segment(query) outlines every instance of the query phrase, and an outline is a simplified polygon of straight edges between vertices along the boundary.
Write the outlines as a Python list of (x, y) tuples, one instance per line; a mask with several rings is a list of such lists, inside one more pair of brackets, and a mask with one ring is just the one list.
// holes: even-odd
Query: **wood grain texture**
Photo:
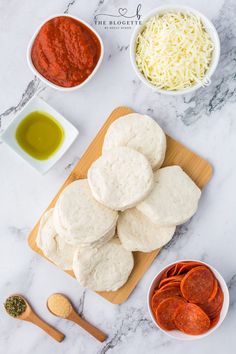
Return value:
[(29, 317), (24, 320), (30, 322), (39, 327), (43, 330), (50, 336), (54, 339), (59, 342), (61, 342), (64, 340), (65, 336), (65, 335), (52, 326), (50, 325), (39, 317), (35, 312), (32, 312), (29, 316)]
[[(167, 166), (176, 164), (182, 167), (183, 169), (201, 189), (208, 183), (212, 175), (212, 168), (210, 164), (193, 152), (188, 149), (180, 143), (170, 137), (167, 137), (167, 150), (165, 160), (163, 165)], [(101, 155), (103, 142), (105, 134), (108, 128), (113, 121), (126, 114), (134, 112), (133, 110), (127, 107), (117, 107), (110, 115), (76, 166), (48, 207), (48, 209), (53, 207), (61, 192), (68, 184), (77, 179), (86, 178), (88, 170), (93, 161), (97, 159)], [(114, 304), (120, 304), (127, 300), (127, 299), (136, 286), (159, 252), (161, 250), (156, 250), (149, 253), (134, 252), (134, 268), (126, 284), (118, 290), (114, 292), (99, 292), (98, 294)], [(36, 238), (39, 222), (34, 227), (29, 236), (28, 241), (31, 248), (36, 252), (46, 258), (36, 244)], [(68, 274), (74, 276), (73, 272), (67, 271)]]
[(73, 309), (69, 316), (66, 318), (74, 322), (86, 331), (92, 336), (98, 340), (98, 341), (103, 342), (107, 339), (107, 335), (99, 329), (94, 326), (84, 319)]
[(37, 326), (43, 330), (50, 336), (57, 341), (60, 342), (64, 340), (65, 336), (64, 334), (46, 322), (40, 317), (37, 315), (29, 303), (22, 295), (18, 294), (12, 294), (15, 295), (20, 296), (25, 302), (27, 306), (26, 305), (26, 310), (20, 315), (16, 318), (16, 319), (25, 321), (30, 322)]

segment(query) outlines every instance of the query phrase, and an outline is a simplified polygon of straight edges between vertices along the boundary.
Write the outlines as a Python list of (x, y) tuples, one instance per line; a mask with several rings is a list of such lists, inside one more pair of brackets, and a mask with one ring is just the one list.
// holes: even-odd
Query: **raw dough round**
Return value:
[(105, 242), (114, 236), (118, 213), (102, 205), (95, 200), (92, 195), (88, 184), (87, 179), (81, 179), (73, 182), (64, 189), (59, 198), (55, 206), (54, 215), (54, 223), (57, 231), (68, 243), (76, 245), (87, 245)]
[(150, 117), (146, 115), (142, 115), (137, 113), (131, 113), (120, 118), (114, 121), (109, 127), (104, 139), (103, 148), (103, 154), (115, 147), (122, 146), (126, 146), (135, 150), (136, 150), (146, 156), (151, 165), (154, 170), (160, 167), (164, 161), (166, 149), (166, 138), (165, 134), (159, 125)]
[(96, 160), (91, 166), (88, 172), (88, 180), (93, 196), (97, 201), (114, 210), (124, 210), (134, 206), (146, 197), (153, 187), (153, 173), (150, 164), (144, 155), (132, 149), (125, 147), (118, 147), (111, 150)]
[(144, 201), (137, 205), (137, 209), (147, 216), (152, 222), (160, 226), (178, 225), (184, 223), (193, 216), (197, 209), (199, 199), (201, 195), (201, 191), (188, 175), (178, 166), (169, 166), (156, 171), (154, 174), (155, 185), (152, 191)]
[(107, 243), (99, 247), (80, 247), (75, 253), (73, 263), (73, 270), (76, 277), (81, 285), (95, 291), (115, 291), (125, 284), (133, 268), (134, 262), (132, 253), (124, 249), (118, 238), (114, 238)]
[(133, 208), (125, 211), (120, 214), (118, 219), (117, 230), (118, 235), (121, 242), (124, 248), (130, 251), (134, 251), (149, 252), (159, 248), (163, 246), (170, 241), (174, 234), (175, 230), (175, 226), (165, 227), (160, 227), (154, 224), (144, 215), (135, 208)]
[(68, 244), (58, 235), (55, 229), (53, 222), (53, 209), (51, 209), (46, 212), (41, 219), (39, 229), (36, 240), (37, 246), (41, 249), (45, 256), (62, 269), (67, 270), (72, 270), (73, 256), (76, 248)]

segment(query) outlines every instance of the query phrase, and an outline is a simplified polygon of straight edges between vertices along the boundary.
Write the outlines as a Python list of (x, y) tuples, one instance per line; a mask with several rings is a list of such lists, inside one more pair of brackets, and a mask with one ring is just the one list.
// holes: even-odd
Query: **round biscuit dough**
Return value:
[(132, 253), (124, 249), (117, 237), (111, 240), (107, 243), (99, 247), (84, 247), (78, 248), (74, 255), (73, 264), (73, 270), (77, 279), (81, 285), (95, 291), (115, 291), (125, 284), (134, 266), (134, 262)]
[(120, 214), (118, 220), (117, 229), (117, 233), (120, 240), (124, 248), (130, 251), (150, 252), (163, 246), (171, 240), (174, 234), (175, 230), (175, 226), (165, 227), (160, 227), (154, 224), (144, 215), (135, 208), (133, 208), (125, 211)]
[(154, 119), (146, 115), (142, 115), (137, 113), (131, 113), (120, 118), (116, 120), (112, 123), (108, 129), (104, 139), (103, 148), (103, 154), (115, 147), (122, 146), (126, 146), (135, 150), (136, 150), (146, 156), (151, 165), (154, 170), (160, 167), (164, 161), (166, 149), (166, 138), (165, 134), (161, 128)]
[(185, 222), (192, 217), (197, 210), (199, 200), (201, 195), (201, 191), (188, 175), (184, 172), (180, 166), (171, 166), (162, 168), (154, 173), (154, 181), (155, 179), (154, 188), (147, 198), (137, 205), (137, 209), (145, 215), (154, 223), (160, 226), (164, 226), (179, 225)]
[(124, 210), (133, 207), (146, 197), (150, 192), (153, 186), (153, 173), (150, 164), (144, 155), (132, 149), (125, 147), (118, 147), (110, 150), (95, 161), (91, 166), (88, 172), (88, 180), (93, 196), (97, 201), (114, 210)]
[(87, 179), (81, 179), (73, 182), (64, 189), (60, 195), (55, 206), (54, 213), (54, 221), (55, 227), (58, 232), (68, 243), (80, 246), (81, 245), (85, 245), (94, 244), (107, 241), (114, 235), (118, 214), (117, 212), (106, 207), (95, 200), (92, 195), (88, 184)]
[(67, 270), (72, 270), (73, 256), (76, 248), (68, 244), (58, 235), (55, 229), (53, 221), (53, 209), (50, 209), (44, 214), (40, 221), (39, 229), (36, 240), (37, 246), (41, 249), (45, 256), (62, 269)]
[(70, 230), (64, 228), (61, 223), (60, 220), (57, 207), (55, 205), (53, 216), (54, 221), (54, 225), (55, 225), (57, 230), (59, 231), (61, 236), (68, 244), (76, 246), (96, 246), (101, 245), (107, 242), (113, 237), (114, 237), (116, 230), (116, 224), (108, 231), (101, 237), (92, 242), (83, 240), (83, 242), (74, 237), (74, 233), (71, 233)]

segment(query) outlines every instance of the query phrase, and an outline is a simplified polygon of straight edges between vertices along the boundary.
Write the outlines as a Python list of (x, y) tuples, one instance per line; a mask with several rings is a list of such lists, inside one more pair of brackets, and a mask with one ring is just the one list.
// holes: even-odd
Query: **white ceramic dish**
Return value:
[[(191, 340), (195, 340), (203, 338), (209, 335), (215, 331), (222, 323), (227, 314), (229, 306), (229, 293), (228, 288), (224, 279), (216, 269), (210, 265), (204, 262), (197, 260), (186, 259), (184, 260), (180, 260), (172, 263), (166, 266), (156, 275), (152, 281), (150, 286), (148, 292), (147, 300), (149, 313), (153, 321), (157, 328), (166, 334), (170, 337), (175, 339), (188, 341)], [(161, 274), (171, 266), (175, 264), (184, 261), (196, 261), (201, 263), (209, 267), (214, 274), (217, 279), (218, 280), (224, 295), (224, 300), (222, 309), (220, 314), (220, 318), (216, 326), (211, 329), (207, 332), (201, 335), (189, 335), (177, 330), (170, 331), (166, 331), (161, 328), (157, 323), (152, 312), (151, 305), (151, 299), (155, 288), (158, 284), (160, 280)]]
[[(43, 100), (37, 97), (35, 97), (30, 100), (20, 112), (16, 115), (12, 121), (8, 126), (1, 136), (1, 140), (7, 144), (10, 148), (22, 158), (30, 165), (42, 174), (46, 173), (64, 154), (75, 140), (79, 133), (77, 129), (59, 113), (53, 108), (49, 105)], [(53, 155), (46, 160), (38, 160), (32, 157), (21, 148), (17, 141), (15, 136), (17, 127), (22, 120), (30, 113), (37, 110), (46, 112), (52, 116), (60, 123), (64, 130), (64, 139), (61, 146), (59, 148)]]
[(190, 93), (201, 87), (203, 87), (200, 83), (188, 88), (182, 90), (174, 91), (170, 91), (158, 88), (145, 78), (138, 68), (136, 62), (135, 52), (136, 50), (136, 40), (138, 35), (145, 25), (146, 22), (152, 17), (157, 14), (162, 14), (171, 11), (190, 12), (201, 18), (201, 19), (213, 42), (215, 48), (213, 54), (212, 61), (208, 71), (206, 74), (206, 82), (205, 86), (210, 85), (211, 81), (210, 79), (214, 72), (218, 64), (220, 55), (220, 42), (219, 37), (215, 28), (211, 21), (208, 18), (198, 11), (190, 7), (179, 5), (168, 5), (164, 6), (161, 6), (154, 9), (145, 16), (142, 20), (142, 26), (136, 26), (133, 32), (130, 43), (130, 57), (133, 68), (136, 74), (141, 81), (150, 88), (157, 92), (169, 95), (178, 95)]
[[(29, 67), (35, 75), (39, 77), (39, 79), (49, 86), (57, 90), (67, 92), (76, 90), (80, 88), (86, 84), (94, 76), (98, 69), (101, 64), (104, 54), (104, 48), (102, 40), (98, 33), (92, 28), (89, 24), (77, 17), (66, 14), (60, 14), (49, 17), (45, 20), (38, 28), (35, 32), (30, 41), (27, 50), (27, 60)], [(50, 20), (54, 18), (60, 16), (69, 17), (74, 19), (80, 22), (89, 28), (97, 37), (100, 43), (101, 49), (100, 57), (95, 68), (85, 81), (84, 80), (81, 84), (71, 87), (63, 87), (55, 84), (48, 80), (38, 72), (33, 63), (31, 57), (31, 51), (33, 43), (38, 33), (43, 25)]]

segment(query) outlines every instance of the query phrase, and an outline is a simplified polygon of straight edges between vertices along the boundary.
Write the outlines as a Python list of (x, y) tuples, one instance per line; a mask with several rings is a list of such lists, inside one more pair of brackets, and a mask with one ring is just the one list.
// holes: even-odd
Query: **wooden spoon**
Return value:
[(46, 332), (46, 333), (57, 341), (60, 342), (65, 338), (65, 335), (53, 327), (43, 320), (37, 315), (29, 304), (26, 300), (22, 295), (15, 294), (12, 296), (16, 296), (15, 295), (20, 297), (25, 301), (26, 305), (26, 310), (20, 315), (14, 318), (21, 320), (30, 322), (39, 327)]
[[(47, 305), (49, 311), (56, 316), (72, 321), (79, 325), (81, 327), (91, 335), (101, 342), (105, 341), (107, 337), (107, 335), (103, 332), (88, 322), (79, 315), (74, 308), (70, 300), (63, 294), (55, 293), (57, 294), (53, 294), (48, 298)], [(63, 302), (66, 306), (68, 310), (68, 312), (59, 311), (58, 312), (56, 307), (52, 306), (52, 303), (53, 297), (59, 297)]]

